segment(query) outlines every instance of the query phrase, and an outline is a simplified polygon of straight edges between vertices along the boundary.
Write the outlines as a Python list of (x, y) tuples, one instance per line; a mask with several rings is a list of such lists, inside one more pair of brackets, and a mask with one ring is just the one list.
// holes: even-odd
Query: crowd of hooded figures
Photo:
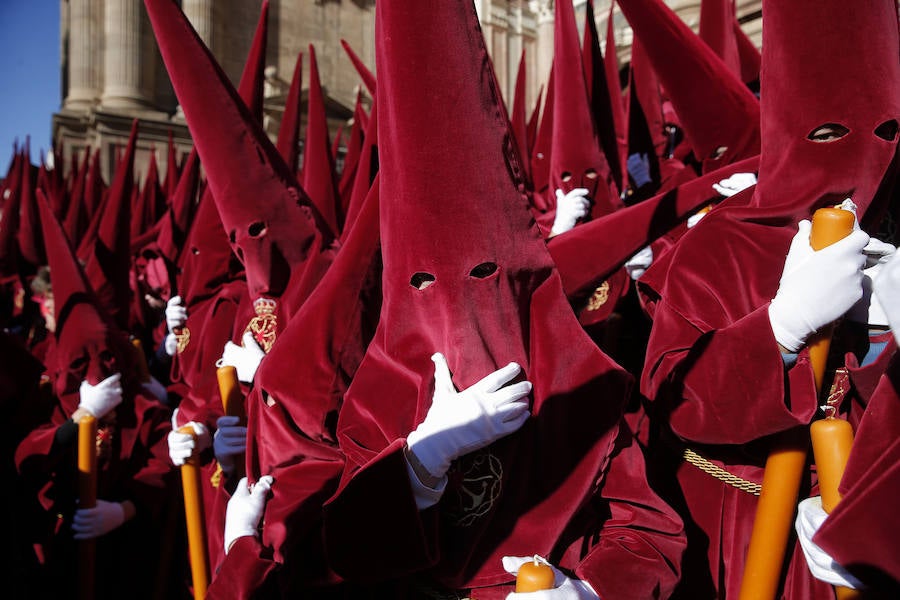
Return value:
[[(32, 165), (28, 143), (16, 149), (0, 186), (1, 399), (4, 410), (6, 584), (16, 598), (223, 598), (790, 599), (899, 597), (900, 525), (893, 507), (900, 485), (900, 358), (900, 262), (896, 250), (900, 54), (897, 0), (763, 0), (761, 51), (742, 32), (731, 0), (703, 0), (697, 34), (660, 0), (617, 0), (601, 37), (590, 0), (580, 25), (571, 0), (556, 0), (551, 74), (533, 106), (527, 106), (524, 52), (512, 98), (502, 98), (472, 0), (379, 0), (375, 5), (374, 66), (343, 45), (362, 82), (348, 130), (332, 140), (313, 46), (304, 101), (300, 53), (275, 142), (261, 126), (269, 3), (265, 0), (242, 78), (235, 88), (173, 0), (144, 0), (144, 7), (194, 144), (179, 158), (170, 135), (164, 170), (152, 152), (146, 174), (134, 172), (141, 125), (136, 119), (106, 183), (96, 149)], [(629, 61), (619, 65), (611, 22), (616, 7), (634, 32)], [(534, 573), (546, 576), (540, 590), (527, 587)]]

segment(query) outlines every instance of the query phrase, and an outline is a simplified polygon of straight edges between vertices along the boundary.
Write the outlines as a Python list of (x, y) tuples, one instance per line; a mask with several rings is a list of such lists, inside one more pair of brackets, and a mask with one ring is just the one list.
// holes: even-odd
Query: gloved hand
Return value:
[(261, 361), (266, 354), (258, 344), (251, 333), (247, 332), (242, 336), (242, 345), (239, 346), (230, 341), (226, 343), (222, 357), (217, 363), (217, 367), (227, 365), (236, 367), (238, 379), (242, 382), (247, 383), (252, 382)]
[(583, 218), (589, 214), (591, 199), (587, 195), (589, 190), (582, 188), (575, 188), (565, 194), (561, 189), (556, 189), (556, 211), (553, 225), (551, 229), (551, 235), (557, 235), (571, 230), (576, 224), (578, 220)]
[(176, 295), (170, 298), (167, 302), (165, 312), (165, 316), (168, 332), (172, 333), (176, 328), (183, 327), (187, 318), (187, 310), (182, 304), (182, 298)]
[(462, 392), (456, 392), (445, 357), (440, 352), (431, 356), (435, 366), (435, 388), (432, 404), (424, 420), (407, 438), (409, 450), (432, 476), (442, 478), (454, 459), (486, 446), (520, 428), (530, 415), (527, 397), (532, 388), (532, 383), (525, 381), (506, 386), (522, 370), (518, 364), (512, 363), (490, 374)]
[(215, 456), (224, 473), (230, 477), (234, 472), (237, 461), (242, 459), (246, 451), (247, 427), (239, 425), (240, 419), (235, 416), (223, 416), (218, 418), (216, 425), (217, 429), (213, 439), (213, 447)]
[(818, 579), (829, 584), (856, 589), (861, 589), (863, 584), (832, 559), (830, 555), (811, 540), (828, 516), (822, 508), (820, 495), (803, 500), (798, 507), (798, 515), (795, 521), (795, 527), (798, 534), (798, 538), (811, 573)]
[[(524, 593), (511, 593), (506, 596), (506, 600), (600, 600), (599, 596), (586, 581), (570, 578), (550, 564), (555, 576), (553, 589)], [(521, 557), (503, 556), (502, 565), (509, 574), (515, 576), (522, 565), (533, 560), (533, 557)]]
[(879, 304), (884, 312), (886, 321), (900, 345), (900, 259), (896, 253), (890, 257), (873, 282), (874, 293), (872, 298), (877, 298)]
[(862, 281), (865, 258), (862, 251), (869, 241), (869, 236), (861, 230), (855, 230), (849, 236), (819, 251), (813, 251), (809, 245), (810, 221), (804, 220), (799, 223), (799, 229), (792, 241), (785, 263), (778, 290), (768, 309), (768, 315), (776, 340), (790, 352), (797, 352), (811, 334), (845, 314), (862, 296)]
[(242, 478), (238, 483), (234, 493), (227, 505), (226, 512), (224, 538), (224, 550), (227, 555), (233, 542), (238, 538), (244, 536), (257, 536), (258, 526), (263, 514), (267, 495), (274, 481), (272, 476), (267, 475), (260, 478), (251, 489), (248, 485), (246, 476)]
[(717, 183), (712, 184), (713, 189), (722, 196), (727, 197), (732, 196), (757, 183), (757, 177), (755, 173), (736, 173), (727, 178), (721, 180)]
[(175, 466), (182, 466), (188, 458), (198, 455), (205, 450), (210, 447), (212, 442), (210, 434), (206, 426), (199, 422), (191, 421), (185, 426), (189, 426), (193, 429), (194, 434), (180, 432), (176, 429), (171, 430), (167, 437), (170, 458)]
[(96, 418), (100, 419), (104, 417), (122, 402), (121, 373), (115, 373), (94, 386), (83, 380), (80, 387), (80, 401), (78, 407), (84, 409)]
[(162, 403), (166, 403), (168, 399), (167, 389), (163, 384), (153, 377), (151, 375), (150, 381), (142, 383), (141, 387)]
[(650, 173), (650, 163), (647, 153), (633, 153), (627, 157), (627, 170), (634, 182), (635, 186), (639, 188), (652, 181)]
[(178, 340), (174, 333), (168, 333), (164, 340), (164, 350), (168, 356), (174, 356), (177, 351)]
[(92, 539), (106, 534), (122, 525), (125, 521), (125, 512), (121, 502), (110, 502), (98, 499), (95, 507), (78, 509), (75, 513), (72, 526), (75, 540), (83, 540)]
[(639, 251), (625, 262), (624, 267), (629, 276), (634, 280), (639, 279), (650, 266), (653, 260), (653, 253), (652, 248), (648, 245)]
[(689, 230), (698, 224), (702, 218), (704, 218), (710, 211), (713, 205), (708, 205), (688, 217), (686, 221), (686, 226)]
[(870, 241), (863, 250), (866, 260), (862, 281), (863, 291), (863, 297), (847, 312), (847, 318), (858, 323), (864, 323), (874, 327), (888, 327), (889, 323), (882, 305), (873, 294), (873, 282), (884, 266), (896, 251), (895, 247), (891, 244), (883, 242), (875, 238), (870, 238)]

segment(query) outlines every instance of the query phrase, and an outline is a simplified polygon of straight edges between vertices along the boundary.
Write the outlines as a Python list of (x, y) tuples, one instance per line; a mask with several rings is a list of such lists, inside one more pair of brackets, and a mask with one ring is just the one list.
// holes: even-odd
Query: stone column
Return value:
[[(142, 109), (148, 106), (150, 97), (144, 83), (152, 78), (153, 67), (146, 59), (149, 55), (147, 51), (141, 24), (143, 7), (141, 0), (106, 0), (104, 20), (104, 32), (106, 43), (104, 66), (104, 86), (101, 104), (104, 108), (124, 110)], [(148, 73), (144, 73), (144, 67), (148, 67)]]
[(554, 54), (554, 27), (555, 13), (554, 0), (529, 0), (529, 7), (536, 16), (537, 24), (537, 34), (536, 51), (537, 67), (536, 80), (542, 84), (547, 84)]
[(68, 47), (68, 89), (64, 104), (65, 108), (80, 110), (88, 109), (96, 103), (100, 96), (103, 84), (102, 73), (102, 27), (103, 11), (102, 0), (69, 0)]
[(183, 0), (182, 7), (184, 13), (208, 48), (213, 52), (214, 26), (214, 0)]

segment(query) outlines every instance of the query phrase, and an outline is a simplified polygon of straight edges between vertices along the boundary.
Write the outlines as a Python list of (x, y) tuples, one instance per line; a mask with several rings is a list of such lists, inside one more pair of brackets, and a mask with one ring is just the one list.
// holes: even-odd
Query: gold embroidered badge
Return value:
[(275, 300), (264, 298), (259, 298), (254, 303), (254, 309), (257, 315), (251, 319), (244, 333), (251, 333), (264, 352), (268, 353), (275, 341), (277, 328), (277, 319), (275, 312), (277, 304)]
[(176, 337), (177, 343), (176, 350), (178, 354), (183, 353), (190, 341), (191, 334), (189, 329), (185, 326), (177, 329), (174, 333)]
[(591, 311), (597, 310), (607, 302), (609, 295), (610, 284), (605, 280), (593, 293), (587, 305), (586, 310)]

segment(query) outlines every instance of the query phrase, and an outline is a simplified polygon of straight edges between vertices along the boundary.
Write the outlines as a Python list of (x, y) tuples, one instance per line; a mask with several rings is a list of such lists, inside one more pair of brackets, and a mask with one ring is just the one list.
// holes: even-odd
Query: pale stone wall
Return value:
[[(61, 0), (61, 79), (64, 83), (62, 109), (54, 117), (54, 139), (67, 158), (78, 149), (88, 146), (103, 148), (107, 166), (113, 163), (115, 147), (127, 133), (131, 118), (141, 118), (141, 148), (138, 161), (141, 173), (151, 144), (156, 147), (161, 168), (165, 168), (165, 141), (170, 129), (176, 137), (179, 155), (190, 147), (190, 139), (167, 76), (141, 0)], [(308, 89), (309, 65), (308, 44), (314, 45), (333, 132), (350, 117), (361, 81), (340, 43), (344, 38), (374, 73), (374, 0), (270, 0), (269, 41), (267, 57), (266, 131), (273, 137), (277, 135), (285, 96), (299, 52), (304, 53), (303, 88)], [(526, 106), (533, 107), (539, 90), (546, 82), (552, 60), (554, 0), (474, 0), (505, 99), (511, 104), (521, 53), (525, 51), (527, 77)], [(257, 23), (262, 0), (181, 0), (185, 12), (235, 85), (239, 80)], [(761, 45), (760, 0), (737, 0), (737, 16), (755, 44)], [(614, 14), (615, 37), (621, 65), (628, 61), (632, 33), (618, 9)], [(698, 27), (700, 0), (668, 0), (668, 4), (694, 29)], [(595, 0), (595, 14), (601, 38), (605, 36), (610, 0)], [(575, 0), (576, 14), (583, 18), (585, 0)]]

